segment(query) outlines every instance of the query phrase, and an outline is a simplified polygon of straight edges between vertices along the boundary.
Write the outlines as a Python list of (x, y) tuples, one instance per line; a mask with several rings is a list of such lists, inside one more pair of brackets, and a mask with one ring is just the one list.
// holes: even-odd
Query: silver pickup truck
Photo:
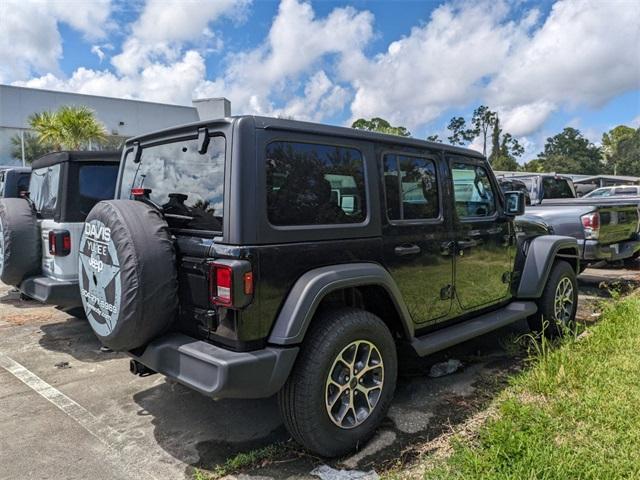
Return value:
[(608, 199), (566, 199), (544, 200), (540, 206), (526, 207), (525, 218), (541, 221), (550, 226), (552, 234), (572, 236), (576, 238), (580, 247), (583, 267), (601, 261), (632, 261), (640, 255), (639, 210), (640, 198)]

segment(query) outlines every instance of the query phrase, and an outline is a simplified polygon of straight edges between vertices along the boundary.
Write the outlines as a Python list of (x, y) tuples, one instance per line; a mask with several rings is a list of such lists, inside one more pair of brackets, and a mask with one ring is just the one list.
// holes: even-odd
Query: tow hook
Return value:
[(143, 377), (149, 376), (158, 373), (153, 370), (149, 368), (141, 363), (135, 360), (130, 360), (130, 366), (129, 368), (131, 373), (138, 376)]

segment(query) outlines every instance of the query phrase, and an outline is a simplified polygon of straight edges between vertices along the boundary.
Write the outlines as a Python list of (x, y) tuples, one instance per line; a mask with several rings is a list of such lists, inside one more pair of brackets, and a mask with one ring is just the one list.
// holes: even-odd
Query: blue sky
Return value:
[(42, 88), (182, 104), (189, 104), (193, 97), (227, 96), (234, 112), (284, 116), (347, 126), (354, 118), (379, 116), (408, 127), (417, 138), (436, 133), (446, 138), (446, 125), (453, 114), (468, 117), (476, 106), (484, 103), (499, 112), (503, 128), (518, 137), (527, 149), (522, 161), (536, 156), (546, 138), (569, 126), (577, 127), (595, 143), (607, 129), (619, 124), (640, 125), (640, 2), (629, 0), (492, 1), (488, 0), (419, 1), (187, 0), (136, 0), (48, 1), (2, 0), (0, 10), (0, 82)]

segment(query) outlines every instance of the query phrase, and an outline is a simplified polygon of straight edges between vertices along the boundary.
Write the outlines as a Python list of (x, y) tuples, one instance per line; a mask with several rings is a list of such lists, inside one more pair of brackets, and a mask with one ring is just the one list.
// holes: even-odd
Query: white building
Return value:
[(25, 140), (30, 141), (29, 118), (32, 114), (45, 111), (54, 111), (64, 105), (86, 106), (94, 111), (98, 120), (105, 125), (108, 133), (116, 143), (121, 139), (160, 129), (204, 119), (230, 116), (230, 102), (226, 99), (200, 99), (192, 101), (192, 106), (184, 106), (108, 97), (44, 90), (4, 85), (0, 85), (0, 165), (22, 164), (25, 159), (25, 148), (28, 157), (29, 144), (25, 145)]

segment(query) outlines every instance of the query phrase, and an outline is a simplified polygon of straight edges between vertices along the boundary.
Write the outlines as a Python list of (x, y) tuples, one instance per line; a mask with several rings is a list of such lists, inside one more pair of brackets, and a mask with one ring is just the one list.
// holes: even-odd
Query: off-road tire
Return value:
[[(554, 264), (548, 278), (542, 295), (537, 302), (538, 306), (538, 311), (535, 315), (528, 318), (529, 327), (536, 333), (542, 333), (548, 338), (556, 338), (575, 328), (575, 316), (577, 311), (578, 295), (578, 289), (575, 271), (568, 262), (561, 260), (557, 260)], [(561, 283), (565, 286), (570, 284), (572, 303), (570, 307), (568, 316), (559, 318), (556, 313), (556, 296)]]
[(36, 216), (27, 200), (16, 198), (0, 199), (0, 280), (8, 285), (17, 286), (25, 279), (41, 273), (41, 246), (40, 231)]
[[(285, 425), (295, 440), (309, 450), (324, 457), (334, 457), (346, 454), (363, 445), (373, 434), (385, 416), (393, 398), (397, 376), (397, 354), (392, 334), (381, 319), (369, 312), (354, 308), (339, 308), (325, 311), (317, 315), (307, 333), (298, 358), (289, 378), (278, 396), (279, 406)], [(347, 429), (337, 426), (331, 418), (326, 405), (327, 379), (336, 359), (346, 347), (359, 340), (374, 345), (382, 358), (384, 377), (381, 391), (376, 404), (361, 424)]]

